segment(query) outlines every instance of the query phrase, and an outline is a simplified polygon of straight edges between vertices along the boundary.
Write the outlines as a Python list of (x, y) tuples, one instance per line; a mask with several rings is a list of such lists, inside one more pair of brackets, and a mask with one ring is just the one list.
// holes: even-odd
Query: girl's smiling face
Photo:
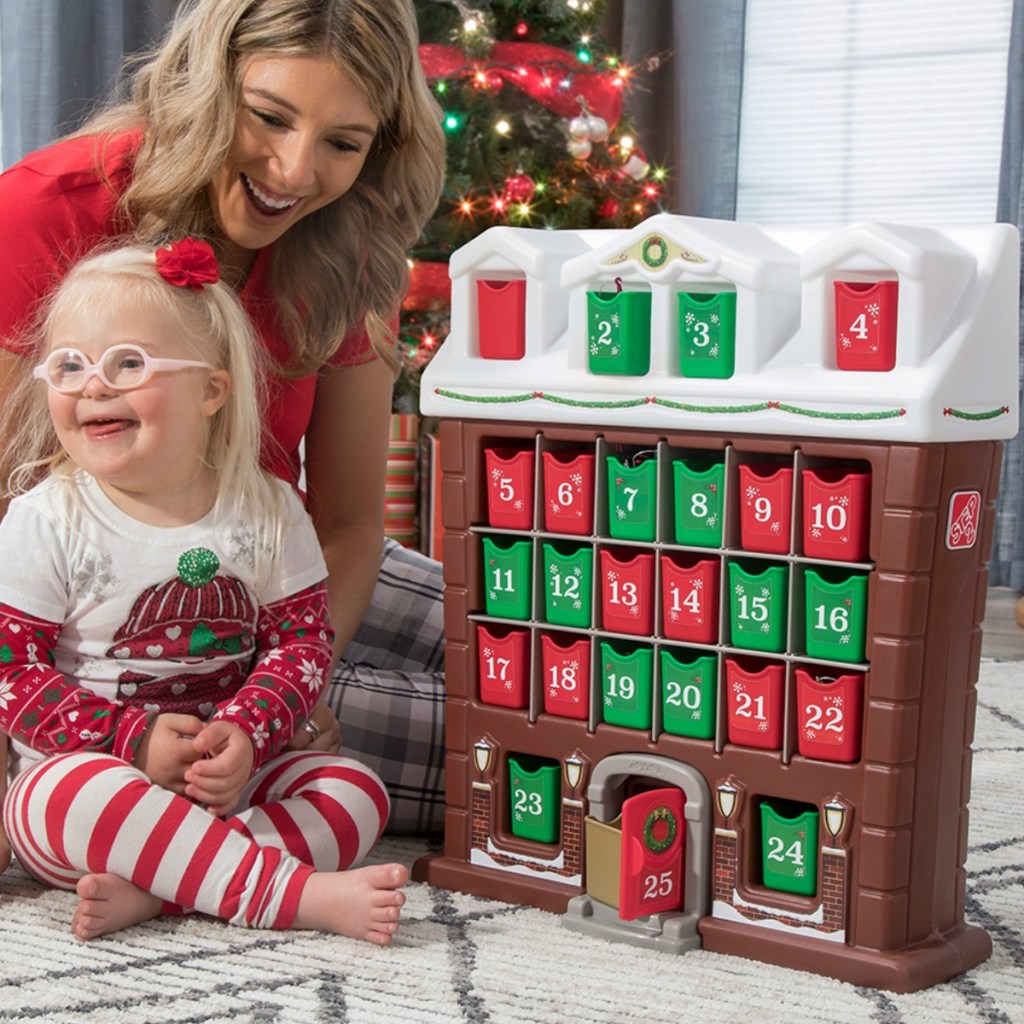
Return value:
[(244, 252), (260, 249), (276, 241), (296, 222), (337, 199), (351, 188), (363, 167), (379, 126), (377, 118), (361, 88), (328, 58), (308, 56), (254, 57), (242, 64), (239, 104), (229, 155), (207, 189), (216, 222), (231, 246)]
[[(227, 371), (191, 368), (155, 373), (140, 387), (121, 392), (106, 385), (98, 375), (92, 375), (80, 391), (67, 394), (47, 388), (47, 399), (56, 434), (69, 459), (96, 478), (105, 493), (126, 513), (160, 526), (193, 521), (208, 512), (212, 499), (210, 471), (204, 460), (210, 420), (227, 398), (231, 382)], [(95, 364), (112, 345), (135, 344), (153, 358), (196, 359), (196, 354), (181, 342), (181, 325), (150, 300), (119, 301), (111, 295), (92, 303), (89, 317), (58, 312), (51, 322), (48, 351), (73, 347)]]

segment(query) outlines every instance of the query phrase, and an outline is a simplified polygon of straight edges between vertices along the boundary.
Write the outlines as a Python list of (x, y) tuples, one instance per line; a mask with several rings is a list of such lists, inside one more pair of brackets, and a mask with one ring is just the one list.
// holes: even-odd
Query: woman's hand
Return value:
[(333, 712), (321, 699), (316, 705), (307, 719), (298, 729), (285, 749), (294, 751), (313, 750), (335, 753), (339, 750), (341, 743), (340, 726)]

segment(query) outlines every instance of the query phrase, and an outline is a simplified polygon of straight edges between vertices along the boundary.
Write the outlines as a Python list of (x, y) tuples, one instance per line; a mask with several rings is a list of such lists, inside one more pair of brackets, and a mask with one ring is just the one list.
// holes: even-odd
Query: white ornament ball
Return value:
[(603, 142), (609, 137), (609, 127), (607, 121), (599, 116), (595, 115), (591, 115), (588, 119), (590, 140), (594, 142)]
[(579, 116), (570, 120), (569, 125), (569, 131), (570, 137), (574, 140), (586, 140), (590, 138), (591, 132), (591, 119), (586, 116)]
[(573, 139), (568, 144), (568, 152), (575, 158), (579, 160), (585, 160), (592, 154), (592, 145), (589, 139)]

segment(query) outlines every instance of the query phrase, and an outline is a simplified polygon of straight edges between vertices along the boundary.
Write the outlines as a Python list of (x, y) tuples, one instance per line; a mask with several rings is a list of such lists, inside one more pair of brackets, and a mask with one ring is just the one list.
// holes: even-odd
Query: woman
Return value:
[(424, 832), (439, 828), (443, 806), (440, 574), (437, 565), (389, 544), (383, 554), (383, 498), (391, 386), (395, 367), (394, 322), (407, 279), (406, 252), (436, 206), (443, 179), (444, 143), (439, 114), (420, 69), (412, 0), (186, 0), (162, 45), (137, 64), (128, 101), (100, 113), (75, 136), (30, 155), (0, 176), (0, 204), (6, 224), (0, 255), (6, 273), (0, 301), (0, 388), (21, 356), (38, 302), (78, 257), (119, 234), (135, 234), (152, 243), (188, 234), (209, 239), (273, 363), (263, 465), (304, 490), (326, 561), (338, 667), (326, 699), (294, 742), (331, 750), (344, 727), (343, 746), (380, 774), (392, 795), (391, 829)]

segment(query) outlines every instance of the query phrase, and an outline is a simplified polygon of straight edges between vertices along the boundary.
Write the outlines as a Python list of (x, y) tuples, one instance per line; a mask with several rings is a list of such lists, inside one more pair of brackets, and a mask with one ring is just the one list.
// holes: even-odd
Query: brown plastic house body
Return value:
[[(561, 913), (567, 928), (672, 953), (697, 946), (904, 993), (938, 983), (981, 963), (992, 951), (988, 934), (965, 920), (965, 867), (976, 694), (1002, 440), (1016, 428), (1015, 381), (971, 397), (970, 409), (995, 408), (996, 427), (956, 412), (941, 386), (971, 390), (963, 369), (943, 371), (937, 385), (893, 403), (897, 377), (882, 371), (861, 415), (835, 386), (835, 366), (804, 381), (804, 355), (773, 379), (792, 342), (773, 340), (762, 356), (751, 356), (738, 326), (735, 363), (723, 381), (679, 381), (679, 363), (654, 351), (649, 365), (607, 385), (573, 353), (583, 314), (569, 302), (566, 333), (544, 348), (530, 332), (557, 320), (558, 289), (527, 308), (526, 359), (481, 369), (487, 387), (470, 387), (480, 353), (466, 327), (477, 311), (458, 291), (476, 277), (453, 258), (453, 334), (433, 363), (424, 413), (440, 416), (446, 655), (446, 808), (443, 852), (417, 861), (413, 876), (430, 884)], [(684, 280), (702, 259), (738, 290), (737, 323), (753, 323), (749, 339), (794, 331), (792, 309), (777, 302), (752, 318), (743, 269), (724, 271), (735, 231), (773, 267), (775, 241), (748, 237), (751, 228), (665, 217), (596, 249), (538, 231), (566, 289), (588, 284), (588, 268), (610, 265), (656, 289), (668, 281), (663, 252), (674, 254)], [(683, 875), (669, 880), (683, 891), (674, 909), (626, 921), (616, 908), (630, 847), (617, 818), (627, 799), (664, 788), (683, 791)], [(870, 480), (862, 547), (850, 561), (814, 550), (804, 512), (805, 470), (852, 470)], [(854, 660), (810, 650), (805, 586), (814, 574), (863, 577), (863, 647)], [(800, 675), (858, 677), (856, 747), (835, 759), (808, 749)], [(700, 736), (666, 728), (660, 660), (663, 651), (701, 657), (714, 674), (714, 728)], [(722, 535), (712, 544), (679, 543), (672, 466), (689, 458), (723, 466)], [(736, 630), (733, 569), (776, 567), (783, 581), (784, 623), (777, 646), (759, 649)], [(718, 588), (710, 634), (683, 642), (671, 634), (663, 573), (696, 559), (715, 564)], [(542, 464), (550, 453), (593, 456), (593, 513), (588, 532), (552, 530)], [(647, 647), (652, 658), (651, 713), (629, 724), (610, 724), (603, 656), (614, 648)], [(655, 461), (655, 523), (649, 537), (623, 537), (613, 524), (611, 457)], [(744, 540), (744, 468), (767, 465), (787, 471), (789, 519), (767, 550)], [(553, 623), (545, 600), (546, 551), (553, 545), (592, 560), (590, 614), (577, 624)], [(640, 633), (607, 617), (603, 554), (623, 559), (650, 555), (650, 624)], [(774, 738), (732, 735), (730, 666), (752, 662), (775, 673)], [(766, 862), (765, 805), (802, 812), (818, 831), (796, 830), (811, 884), (779, 885)], [(582, 643), (589, 656), (586, 705), (569, 713), (547, 702), (543, 646), (551, 638)], [(527, 504), (514, 526), (493, 522), (487, 453), (532, 452)], [(482, 687), (482, 632), (518, 635), (521, 678), (507, 701)], [(507, 614), (492, 603), (489, 550), (518, 544), (530, 579), (523, 607)], [(859, 267), (866, 261), (843, 240), (821, 242), (803, 265), (802, 331), (814, 330), (815, 303), (828, 307), (827, 286), (808, 299), (826, 259)], [(547, 834), (521, 828), (514, 778), (523, 764), (547, 766)], [(903, 345), (896, 355), (931, 367), (929, 341), (908, 355), (906, 324), (934, 309), (910, 278), (929, 269), (898, 256)], [(998, 332), (1015, 332), (1015, 240), (997, 258), (1005, 272)], [(502, 245), (516, 262), (518, 238), (501, 235), (475, 249), (481, 275), (506, 276)], [(802, 418), (748, 396), (758, 387), (796, 389)], [(763, 294), (779, 288), (801, 307), (799, 281), (749, 275)], [(537, 295), (557, 272), (541, 261), (524, 273)], [(889, 233), (854, 232), (855, 248), (866, 238), (890, 259)], [(660, 852), (678, 833), (661, 831), (634, 836)], [(551, 359), (568, 336), (570, 355), (554, 380)], [(958, 251), (937, 265), (971, 277)], [(764, 429), (774, 415), (797, 429)]]

